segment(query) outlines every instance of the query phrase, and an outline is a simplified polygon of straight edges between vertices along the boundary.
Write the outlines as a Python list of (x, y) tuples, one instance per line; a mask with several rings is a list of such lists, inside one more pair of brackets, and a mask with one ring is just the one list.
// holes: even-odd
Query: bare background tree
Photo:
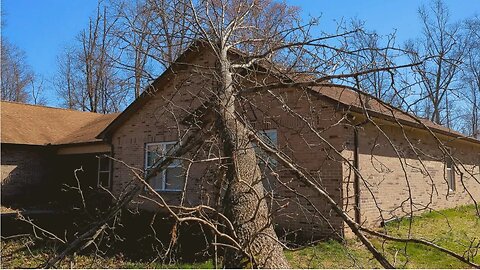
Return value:
[(85, 98), (81, 90), (79, 74), (78, 75), (75, 57), (75, 51), (72, 49), (65, 49), (61, 54), (57, 56), (58, 70), (56, 74), (53, 79), (53, 83), (59, 97), (63, 100), (62, 104), (65, 108), (74, 109), (81, 109), (83, 104), (85, 103)]
[(59, 66), (59, 70), (55, 80), (55, 84), (59, 95), (64, 100), (64, 104), (70, 108), (86, 111), (104, 113), (116, 112), (124, 108), (130, 99), (127, 90), (127, 85), (121, 77), (120, 70), (115, 68), (114, 59), (115, 40), (111, 37), (116, 18), (113, 18), (111, 22), (106, 7), (99, 1), (95, 16), (90, 18), (88, 27), (79, 33), (76, 45), (68, 49), (60, 55), (58, 60)]
[(476, 17), (466, 21), (467, 33), (469, 37), (469, 41), (466, 45), (467, 50), (462, 71), (462, 81), (464, 82), (463, 87), (467, 105), (464, 110), (464, 117), (465, 125), (463, 130), (465, 134), (479, 138), (480, 134), (480, 55), (480, 33), (480, 17)]
[(123, 79), (128, 82), (129, 88), (133, 89), (135, 98), (139, 97), (145, 86), (149, 81), (154, 79), (152, 74), (151, 61), (149, 54), (152, 48), (149, 40), (147, 40), (150, 36), (148, 27), (152, 16), (150, 10), (147, 10), (141, 1), (129, 2), (119, 1), (112, 4), (117, 21), (114, 27), (112, 34), (117, 40), (117, 46), (119, 51), (115, 60), (117, 65), (124, 70), (127, 77)]
[[(354, 73), (369, 69), (375, 69), (379, 67), (383, 67), (394, 66), (398, 57), (405, 54), (396, 44), (396, 38), (395, 33), (386, 36), (382, 36), (375, 32), (367, 32), (364, 26), (364, 22), (357, 20), (352, 20), (347, 29), (360, 29), (353, 35), (348, 37), (344, 42), (344, 46), (354, 53), (350, 55), (346, 62), (351, 73)], [(358, 77), (358, 82), (363, 89), (373, 96), (397, 107), (404, 106), (405, 98), (408, 94), (408, 88), (400, 88), (400, 82), (398, 87), (392, 86), (392, 78), (401, 77), (397, 70), (383, 70), (369, 73)]]
[(3, 38), (2, 37), (1, 48), (1, 88), (2, 100), (21, 102), (25, 103), (29, 101), (30, 95), (29, 87), (34, 79), (34, 74), (30, 67), (25, 62), (25, 53), (20, 49)]
[[(2, 36), (1, 41), (1, 99), (4, 100), (25, 103), (29, 102), (36, 104), (44, 105), (46, 103), (46, 99), (44, 95), (44, 89), (43, 87), (44, 77), (38, 78), (27, 63), (25, 52), (14, 44), (10, 43), (6, 37)], [(5, 27), (6, 23), (5, 14), (2, 9), (1, 20), (1, 28)]]
[[(476, 47), (460, 46), (466, 36), (460, 34), (461, 26), (448, 24), (448, 11), (440, 0), (434, 3), (432, 13), (423, 7), (420, 11), (425, 36), (421, 43), (409, 42), (406, 47), (411, 61), (405, 64), (395, 64), (398, 57), (405, 57), (403, 49), (395, 48), (394, 36), (386, 37), (384, 42), (376, 33), (367, 33), (359, 22), (330, 35), (319, 30), (319, 19), (301, 21), (297, 8), (276, 1), (230, 0), (175, 1), (148, 0), (132, 2), (113, 2), (115, 13), (110, 17), (107, 8), (99, 5), (95, 16), (79, 37), (79, 46), (60, 59), (59, 89), (68, 107), (103, 113), (119, 110), (128, 96), (146, 98), (164, 86), (149, 83), (155, 72), (165, 70), (174, 76), (174, 94), (180, 93), (191, 97), (189, 104), (176, 103), (174, 98), (166, 100), (154, 113), (164, 129), (171, 126), (178, 136), (178, 141), (172, 148), (157, 150), (158, 159), (145, 170), (133, 166), (122, 160), (114, 160), (127, 168), (134, 180), (121, 194), (115, 194), (115, 205), (88, 227), (64, 243), (57, 253), (49, 257), (44, 267), (55, 267), (68, 255), (100, 241), (100, 236), (118, 216), (119, 211), (139, 198), (164, 210), (177, 224), (192, 222), (201, 224), (217, 237), (213, 245), (222, 249), (222, 267), (289, 268), (289, 263), (283, 251), (288, 248), (274, 229), (275, 213), (296, 204), (309, 222), (333, 229), (332, 235), (339, 234), (327, 220), (332, 216), (338, 217), (353, 233), (383, 268), (394, 268), (395, 262), (386, 257), (382, 246), (374, 245), (370, 237), (404, 243), (414, 243), (438, 250), (471, 266), (478, 267), (468, 254), (478, 251), (477, 240), (466, 237), (467, 244), (463, 255), (415, 235), (409, 230), (405, 236), (391, 235), (388, 231), (372, 229), (353, 216), (334, 197), (322, 170), (333, 162), (344, 164), (366, 192), (374, 197), (380, 195), (352, 159), (343, 155), (342, 150), (352, 150), (345, 145), (337, 146), (329, 141), (336, 135), (330, 133), (340, 126), (357, 134), (369, 128), (378, 136), (371, 145), (371, 164), (380, 172), (389, 171), (388, 166), (374, 159), (374, 150), (381, 143), (387, 146), (399, 163), (408, 195), (397, 209), (387, 210), (377, 203), (373, 205), (383, 222), (389, 221), (382, 216), (389, 210), (394, 217), (400, 212), (410, 217), (409, 226), (413, 226), (413, 214), (430, 209), (436, 187), (433, 183), (425, 202), (418, 203), (413, 195), (407, 171), (413, 168), (422, 172), (426, 181), (433, 181), (425, 160), (449, 160), (457, 171), (465, 172), (479, 183), (472, 170), (466, 170), (459, 160), (454, 159), (444, 144), (425, 123), (394, 108), (390, 104), (408, 107), (405, 91), (415, 91), (414, 86), (396, 87), (395, 82), (402, 69), (410, 69), (415, 72), (413, 79), (420, 88), (420, 98), (414, 101), (418, 113), (436, 122), (453, 126), (455, 102), (460, 98), (458, 80), (465, 55), (475, 56)], [(356, 87), (346, 91), (357, 99), (357, 121), (349, 109), (336, 121), (325, 126), (320, 125), (338, 115), (315, 102), (315, 97), (334, 94), (323, 89), (333, 82)], [(185, 181), (180, 204), (170, 204), (166, 196), (154, 191), (159, 173), (180, 160), (184, 162), (180, 169)], [(207, 173), (201, 178), (215, 204), (205, 201), (193, 206), (185, 203), (190, 168), (199, 164), (205, 166)], [(441, 154), (438, 158), (421, 152), (398, 119), (411, 121), (427, 130), (429, 141)], [(400, 147), (390, 138), (391, 132), (372, 116), (377, 108), (390, 112), (405, 145)], [(263, 121), (290, 130), (298, 140), (283, 138), (284, 145), (275, 145), (275, 138), (265, 138)], [(305, 157), (296, 156), (294, 143), (325, 154), (325, 160), (311, 168), (302, 163)], [(182, 57), (184, 50), (195, 53), (205, 52), (212, 60), (191, 64)], [(272, 108), (278, 108), (290, 120), (283, 123), (277, 120), (280, 113)], [(286, 190), (295, 195), (292, 200), (277, 194)], [(310, 202), (312, 196), (321, 200), (321, 206)], [(288, 182), (278, 176), (288, 172)], [(475, 70), (464, 75), (475, 79)], [(299, 107), (297, 100), (303, 100), (307, 106)], [(196, 89), (185, 88), (196, 82)], [(477, 199), (468, 192), (474, 205)], [(469, 99), (476, 105), (477, 96)], [(156, 63), (164, 66), (150, 69)]]
[(31, 103), (37, 105), (46, 105), (47, 101), (45, 95), (45, 87), (44, 89), (45, 80), (43, 77), (39, 77), (37, 76), (29, 83), (31, 83), (30, 88)]
[(450, 18), (449, 10), (441, 0), (435, 0), (431, 6), (424, 6), (419, 9), (419, 15), (423, 28), (422, 37), (417, 40), (411, 40), (406, 43), (406, 49), (410, 51), (410, 57), (413, 62), (417, 62), (420, 58), (430, 58), (421, 65), (413, 67), (412, 72), (420, 86), (419, 100), (422, 100), (416, 110), (417, 115), (427, 118), (436, 123), (445, 125), (454, 129), (453, 123), (456, 119), (455, 107), (461, 90), (460, 78), (461, 68), (467, 49), (465, 41), (466, 37), (460, 22), (452, 22)]

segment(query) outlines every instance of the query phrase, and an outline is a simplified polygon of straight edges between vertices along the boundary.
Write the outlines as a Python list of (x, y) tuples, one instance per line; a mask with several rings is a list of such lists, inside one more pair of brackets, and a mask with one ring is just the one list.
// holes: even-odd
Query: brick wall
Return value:
[[(310, 131), (309, 124), (321, 131), (320, 136), (326, 139), (340, 151), (344, 148), (343, 125), (334, 125), (340, 118), (333, 104), (314, 94), (292, 89), (283, 89), (275, 92), (296, 112), (289, 116), (277, 98), (267, 95), (253, 95), (239, 101), (238, 108), (246, 114), (254, 127), (258, 130), (276, 129), (278, 136), (278, 147), (287, 154), (320, 184), (325, 187), (335, 200), (342, 204), (342, 165), (338, 156), (317, 135)], [(207, 55), (200, 55), (191, 61), (193, 68), (176, 72), (166, 85), (156, 87), (163, 88), (116, 130), (111, 136), (114, 156), (132, 166), (143, 169), (145, 164), (145, 144), (153, 142), (176, 141), (183, 128), (178, 122), (201, 103), (214, 87), (207, 71), (194, 71), (200, 66), (212, 66), (214, 58)], [(292, 173), (279, 165), (276, 169), (279, 179), (274, 188), (272, 209), (275, 214), (277, 228), (297, 233), (303, 237), (332, 236), (332, 232), (342, 235), (343, 223), (319, 197), (313, 190), (297, 180)], [(189, 169), (189, 175), (185, 192), (163, 192), (159, 193), (167, 202), (177, 204), (184, 195), (184, 205), (212, 204), (218, 199), (218, 188), (215, 187), (217, 167), (210, 164), (193, 164)], [(118, 195), (134, 178), (130, 170), (120, 163), (114, 163), (113, 168), (113, 192)], [(151, 202), (138, 199), (137, 204), (144, 209), (158, 209)], [(303, 195), (298, 196), (292, 189)], [(210, 149), (204, 149), (205, 154)]]
[[(435, 210), (473, 203), (472, 197), (476, 199), (480, 198), (480, 171), (479, 167), (480, 159), (480, 145), (436, 134), (439, 139), (450, 148), (459, 168), (455, 171), (456, 185), (456, 191), (449, 191), (446, 177), (445, 156), (440, 150), (434, 137), (426, 131), (406, 127), (402, 129), (389, 123), (378, 121), (378, 125), (384, 134), (376, 127), (371, 124), (364, 125), (359, 132), (359, 165), (362, 178), (360, 182), (361, 196), (360, 205), (362, 222), (371, 226), (378, 226), (382, 221), (405, 216), (412, 212), (416, 214), (433, 209)], [(351, 195), (344, 197), (345, 207), (353, 217), (353, 172), (348, 164), (344, 161), (344, 193)], [(353, 160), (353, 148), (344, 151), (344, 156), (349, 160)], [(353, 146), (353, 130), (349, 128), (350, 137), (346, 140)]]
[(50, 153), (42, 147), (18, 145), (2, 144), (1, 149), (1, 189), (2, 205), (23, 204), (33, 204), (44, 199), (46, 186), (45, 181), (50, 169), (52, 165), (47, 162), (51, 157)]
[[(187, 112), (197, 108), (202, 103), (204, 92), (211, 90), (212, 85), (207, 76), (200, 76), (190, 77), (191, 70), (176, 70), (174, 76), (164, 85), (154, 85), (162, 90), (152, 98), (138, 111), (129, 118), (111, 137), (114, 157), (121, 160), (134, 167), (143, 170), (145, 165), (145, 147), (147, 143), (177, 141), (179, 132), (181, 133), (183, 128), (178, 122), (187, 116)], [(204, 169), (208, 164), (195, 164), (190, 169), (190, 175), (184, 197), (186, 205), (196, 205), (206, 200), (209, 205), (214, 196), (204, 192), (205, 189), (210, 190), (210, 182), (205, 181)], [(120, 194), (135, 178), (130, 169), (118, 162), (114, 162), (113, 167), (112, 190), (114, 194)], [(179, 204), (182, 194), (178, 192), (162, 192), (161, 194), (168, 203)], [(212, 59), (205, 56), (200, 56), (191, 64), (211, 66)], [(138, 200), (139, 207), (145, 209), (156, 209), (155, 205), (145, 200)]]
[[(298, 89), (276, 91), (277, 95), (295, 112), (287, 114), (282, 103), (268, 95), (260, 95), (248, 97), (249, 101), (255, 106), (255, 118), (250, 117), (251, 121), (255, 120), (255, 129), (276, 129), (278, 134), (278, 143), (280, 150), (289, 156), (295, 165), (296, 164), (320, 186), (324, 187), (331, 196), (341, 205), (342, 191), (341, 187), (342, 171), (341, 163), (338, 154), (329, 146), (340, 152), (344, 148), (343, 125), (333, 125), (340, 120), (340, 114), (335, 110), (336, 106), (323, 98), (310, 92), (304, 92)], [(330, 237), (340, 237), (343, 233), (341, 220), (310, 186), (308, 186), (297, 179), (292, 172), (279, 166), (278, 170), (280, 183), (278, 183), (275, 189), (277, 201), (284, 207), (277, 214), (277, 223), (280, 227), (299, 232), (303, 236), (313, 235), (317, 237), (325, 236)], [(327, 140), (328, 144), (322, 140)], [(312, 128), (317, 132), (313, 132)]]
[[(353, 172), (343, 159), (353, 161), (353, 129), (340, 120), (342, 116), (336, 104), (317, 94), (296, 89), (275, 90), (275, 97), (268, 94), (243, 96), (238, 102), (238, 110), (247, 116), (250, 124), (257, 130), (277, 130), (279, 149), (284, 152), (334, 198), (353, 217)], [(406, 135), (422, 154), (423, 165), (419, 163), (414, 153), (409, 149), (401, 131), (384, 121), (382, 128), (391, 141), (386, 140), (372, 125), (366, 125), (359, 131), (361, 173), (364, 180), (360, 186), (361, 219), (369, 224), (378, 224), (380, 211), (386, 220), (409, 211), (409, 190), (412, 195), (413, 205), (416, 211), (426, 207), (441, 208), (470, 203), (468, 194), (457, 180), (457, 191), (446, 197), (446, 183), (443, 177), (443, 160), (438, 160), (438, 153), (431, 137), (424, 133), (406, 127)], [(203, 53), (190, 60), (191, 67), (177, 71), (165, 84), (155, 86), (162, 90), (155, 95), (113, 133), (111, 138), (115, 157), (141, 170), (145, 167), (145, 144), (155, 142), (176, 141), (185, 127), (177, 123), (205, 101), (215, 88), (211, 78), (211, 70), (199, 68), (213, 66), (215, 58)], [(297, 233), (303, 237), (339, 236), (343, 234), (344, 223), (319, 196), (314, 190), (296, 179), (293, 173), (278, 165), (275, 172), (279, 177), (271, 194), (274, 198), (271, 206), (277, 228)], [(192, 206), (200, 204), (214, 205), (218, 198), (220, 190), (216, 185), (218, 181), (218, 166), (214, 163), (195, 163), (190, 168), (185, 192), (159, 192), (168, 203), (177, 204), (184, 198), (183, 203)], [(446, 143), (453, 147), (455, 156), (461, 158), (467, 169), (472, 170), (479, 158), (471, 148), (479, 146), (458, 141)], [(118, 195), (134, 178), (130, 170), (120, 163), (115, 163), (113, 167), (113, 192)], [(138, 199), (137, 203), (142, 209), (158, 210), (152, 201)], [(206, 153), (218, 152), (218, 148), (207, 145), (199, 157), (211, 157)], [(389, 143), (396, 145), (402, 159), (401, 163)], [(464, 183), (471, 186), (471, 180), (464, 171)], [(403, 163), (409, 180), (409, 189), (402, 168)], [(478, 186), (472, 186), (473, 194), (478, 197)], [(293, 112), (289, 112), (280, 100), (284, 101)], [(318, 133), (312, 132), (311, 128), (317, 129)]]

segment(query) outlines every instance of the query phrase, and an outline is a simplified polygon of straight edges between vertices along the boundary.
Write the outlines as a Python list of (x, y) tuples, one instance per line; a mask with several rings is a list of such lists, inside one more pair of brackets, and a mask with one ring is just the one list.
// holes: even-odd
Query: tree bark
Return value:
[(230, 268), (248, 267), (271, 268), (289, 268), (289, 264), (284, 255), (282, 247), (275, 232), (264, 195), (263, 185), (261, 179), (261, 174), (256, 159), (255, 152), (250, 141), (246, 127), (235, 115), (235, 98), (232, 75), (229, 61), (227, 57), (227, 49), (220, 48), (219, 67), (221, 77), (216, 107), (219, 117), (219, 131), (223, 140), (223, 150), (226, 156), (231, 157), (227, 170), (226, 177), (228, 185), (225, 197), (225, 213), (230, 219), (234, 227), (237, 238), (246, 253), (251, 255), (246, 259), (243, 252), (228, 250), (225, 260), (225, 267)]

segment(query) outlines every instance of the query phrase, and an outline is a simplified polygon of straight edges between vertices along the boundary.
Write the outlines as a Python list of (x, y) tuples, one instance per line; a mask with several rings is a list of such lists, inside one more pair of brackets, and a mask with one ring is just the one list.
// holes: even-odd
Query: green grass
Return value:
[[(128, 269), (163, 268), (164, 269), (198, 269), (213, 268), (211, 261), (196, 263), (177, 263), (167, 264), (159, 262), (155, 262), (131, 261), (121, 256), (107, 257), (97, 256), (91, 255), (79, 255), (67, 257), (59, 266), (59, 268), (105, 268)], [(24, 239), (22, 240), (2, 241), (1, 252), (1, 269), (8, 268), (41, 268), (44, 263), (48, 260), (50, 254), (53, 254), (51, 246), (45, 245), (39, 249), (29, 245)], [(25, 246), (30, 246), (29, 250)]]
[(150, 263), (151, 264), (145, 263), (138, 263), (140, 262), (132, 263), (128, 263), (124, 264), (117, 268), (132, 269), (154, 268), (173, 269), (212, 269), (213, 265), (210, 260), (205, 262), (189, 264), (183, 263), (172, 264)]
[[(435, 243), (461, 254), (470, 246), (470, 240), (475, 239), (476, 244), (480, 243), (480, 220), (475, 214), (474, 206), (466, 206), (437, 212), (431, 212), (414, 218), (410, 225), (410, 220), (406, 219), (390, 223), (385, 229), (392, 235), (407, 237), (410, 227), (412, 237), (434, 240)], [(348, 238), (344, 244), (334, 241), (321, 242), (313, 246), (294, 251), (286, 251), (286, 255), (291, 264), (291, 268), (381, 268), (359, 241)], [(384, 242), (379, 239), (371, 238), (375, 246), (384, 253), (387, 258), (399, 268), (469, 268), (466, 264), (462, 263), (450, 256), (435, 249), (416, 244), (407, 244), (388, 241)], [(202, 263), (188, 264), (164, 264), (157, 262), (148, 263), (139, 261), (130, 261), (120, 256), (104, 258), (91, 255), (70, 257), (62, 263), (61, 268), (181, 268), (185, 269), (194, 268), (213, 268), (212, 261), (207, 261)], [(2, 257), (2, 268), (25, 268), (38, 267), (46, 260), (50, 250), (46, 247), (26, 249), (24, 239), (14, 241), (2, 241), (1, 251)], [(480, 249), (477, 255), (473, 256), (473, 261), (480, 265)]]
[[(431, 212), (414, 218), (411, 224), (411, 237), (430, 240), (441, 246), (461, 254), (470, 247), (470, 241), (475, 239), (474, 243), (478, 244), (480, 240), (480, 220), (475, 214), (475, 210), (472, 205), (436, 212)], [(372, 257), (368, 251), (356, 239), (348, 239), (344, 245), (334, 241), (323, 243), (297, 251), (286, 251), (287, 256), (291, 263), (293, 268), (379, 268), (380, 266)], [(408, 244), (388, 241), (384, 242), (378, 239), (372, 238), (374, 245), (383, 252), (390, 262), (394, 263), (396, 267), (405, 268), (469, 268), (467, 265), (450, 256), (435, 249), (418, 244)], [(385, 229), (392, 235), (406, 237), (410, 227), (410, 219), (404, 219), (399, 221), (388, 224)], [(472, 258), (475, 263), (480, 264), (480, 250), (477, 249), (478, 254)]]

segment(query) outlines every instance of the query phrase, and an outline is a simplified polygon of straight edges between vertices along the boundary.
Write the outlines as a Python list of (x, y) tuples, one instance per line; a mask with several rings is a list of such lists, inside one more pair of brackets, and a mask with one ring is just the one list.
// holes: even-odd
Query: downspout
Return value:
[(353, 148), (354, 159), (353, 163), (354, 169), (354, 180), (353, 184), (354, 190), (354, 207), (355, 221), (356, 223), (360, 224), (361, 220), (360, 203), (360, 177), (359, 172), (360, 174), (359, 161), (359, 143), (357, 126), (354, 126), (354, 134), (353, 132), (354, 140), (354, 150)]

